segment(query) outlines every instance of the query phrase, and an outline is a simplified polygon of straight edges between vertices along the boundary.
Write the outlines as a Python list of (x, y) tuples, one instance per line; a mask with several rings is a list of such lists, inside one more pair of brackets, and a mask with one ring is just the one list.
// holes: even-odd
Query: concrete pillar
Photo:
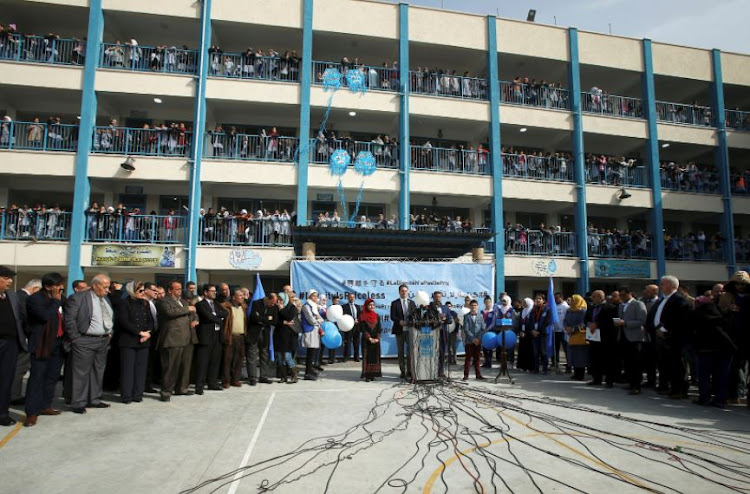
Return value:
[(302, 256), (307, 260), (314, 261), (316, 256), (316, 244), (313, 242), (305, 242), (302, 246)]

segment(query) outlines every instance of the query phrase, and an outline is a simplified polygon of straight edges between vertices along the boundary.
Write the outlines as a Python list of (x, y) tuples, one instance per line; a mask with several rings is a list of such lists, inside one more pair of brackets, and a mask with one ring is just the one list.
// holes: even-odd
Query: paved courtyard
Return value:
[(559, 375), (537, 376), (515, 373), (516, 384), (469, 381), (439, 386), (400, 385), (394, 363), (384, 363), (384, 378), (373, 383), (359, 381), (359, 370), (353, 365), (330, 365), (318, 382), (248, 386), (198, 396), (176, 397), (164, 404), (151, 395), (140, 404), (122, 405), (111, 395), (112, 408), (80, 416), (67, 412), (57, 417), (41, 417), (36, 427), (0, 429), (0, 492), (5, 493), (253, 493), (265, 489), (283, 493), (519, 492), (721, 492), (750, 490), (750, 413), (744, 405), (723, 410), (699, 407), (685, 400), (675, 402), (648, 390), (639, 396), (628, 396), (623, 389), (592, 388)]

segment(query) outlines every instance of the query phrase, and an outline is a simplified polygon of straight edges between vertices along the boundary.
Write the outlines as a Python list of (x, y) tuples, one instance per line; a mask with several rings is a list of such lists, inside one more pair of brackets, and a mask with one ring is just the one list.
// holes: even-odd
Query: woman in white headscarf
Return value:
[[(501, 296), (501, 303), (497, 305), (495, 310), (496, 332), (501, 333), (510, 330), (518, 334), (518, 329), (520, 317), (514, 310), (512, 306), (512, 299), (507, 295)], [(511, 367), (515, 360), (515, 347), (513, 348), (506, 348), (507, 362)], [(497, 360), (501, 363), (502, 353), (502, 335), (499, 335), (498, 340), (500, 345), (497, 350)]]
[(531, 328), (527, 328), (533, 306), (533, 302), (531, 298), (525, 298), (523, 302), (523, 311), (522, 309), (519, 323), (520, 325), (518, 349), (518, 358), (515, 368), (526, 371), (531, 371), (535, 368), (534, 363), (533, 345), (531, 333)]
[(308, 300), (302, 308), (301, 319), (302, 335), (301, 344), (306, 350), (306, 368), (304, 380), (317, 380), (317, 375), (313, 368), (315, 358), (320, 347), (320, 330), (323, 319), (320, 315), (318, 292), (312, 288), (308, 293)]

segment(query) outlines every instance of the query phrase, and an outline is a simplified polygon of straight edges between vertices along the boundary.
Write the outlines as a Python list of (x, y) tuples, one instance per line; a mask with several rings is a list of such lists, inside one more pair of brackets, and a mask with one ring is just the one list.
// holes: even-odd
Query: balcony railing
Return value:
[(516, 82), (500, 81), (500, 95), (502, 103), (547, 108), (562, 109), (566, 110), (570, 108), (569, 94), (567, 89), (554, 87), (530, 85)]
[(71, 213), (52, 210), (45, 211), (30, 211), (26, 212), (12, 211), (5, 211), (0, 214), (0, 240), (47, 241), (65, 241), (70, 240)]
[(201, 217), (200, 222), (200, 233), (199, 244), (204, 245), (237, 246), (292, 246), (291, 231), (291, 220), (283, 219), (279, 216), (273, 216), (261, 218), (254, 217), (241, 216), (216, 217)]
[(15, 149), (45, 151), (76, 151), (78, 140), (79, 127), (75, 125), (61, 124), (51, 124), (35, 122), (1, 121), (0, 126), (0, 149)]
[(414, 93), (445, 97), (480, 100), (488, 100), (487, 82), (485, 78), (464, 77), (459, 75), (445, 74), (441, 75), (416, 71), (410, 71), (410, 91)]
[(313, 83), (316, 85), (323, 85), (323, 75), (327, 69), (336, 69), (341, 75), (341, 83), (342, 87), (349, 87), (346, 76), (347, 70), (361, 70), (367, 90), (399, 91), (399, 73), (398, 69), (390, 67), (381, 67), (362, 65), (355, 66), (353, 63), (348, 69), (344, 69), (341, 63), (322, 61), (314, 61), (314, 79)]
[(182, 216), (166, 215), (141, 215), (127, 214), (123, 215), (88, 213), (86, 219), (87, 223), (85, 240), (89, 242), (134, 243), (163, 244), (180, 244), (185, 242), (187, 218)]
[(608, 164), (601, 170), (598, 164), (594, 162), (585, 167), (587, 182), (602, 185), (626, 186), (631, 187), (647, 187), (649, 186), (644, 166), (619, 166), (618, 169), (610, 168)]
[(668, 236), (665, 239), (665, 255), (667, 260), (694, 261), (708, 261), (719, 262), (725, 259), (722, 242), (713, 240), (708, 238), (703, 239), (684, 237), (672, 237)]
[(505, 250), (506, 254), (515, 255), (534, 255), (575, 256), (576, 251), (575, 246), (575, 235), (571, 232), (555, 232), (551, 233), (547, 231), (533, 230), (529, 230), (518, 228), (508, 228), (505, 232)]
[(431, 171), (455, 173), (479, 175), (490, 175), (489, 156), (489, 152), (486, 150), (479, 151), (475, 150), (465, 150), (440, 148), (411, 145), (411, 165), (414, 170), (421, 171)]
[(643, 118), (643, 104), (641, 99), (607, 94), (602, 94), (587, 92), (582, 92), (582, 112), (629, 118)]
[(745, 263), (746, 262), (750, 262), (750, 238), (745, 239), (735, 239), (735, 247), (736, 261)]
[(676, 191), (689, 192), (705, 194), (720, 194), (719, 178), (717, 173), (713, 172), (697, 171), (693, 172), (689, 171), (671, 173), (666, 170), (661, 170), (661, 185), (662, 189)]
[(276, 56), (259, 56), (242, 53), (223, 53), (219, 54), (210, 54), (209, 76), (245, 79), (251, 79), (272, 81), (299, 82), (299, 60), (286, 59)]
[(222, 133), (207, 132), (205, 136), (204, 151), (204, 158), (239, 160), (262, 161), (293, 162), (297, 151), (298, 141), (296, 137), (263, 136), (244, 134), (237, 134), (233, 135)]
[(664, 102), (656, 101), (657, 117), (659, 121), (678, 124), (709, 127), (715, 125), (711, 107), (683, 104), (668, 102)]
[[(311, 219), (307, 221), (308, 226), (323, 228), (367, 229), (392, 230), (398, 229), (398, 220), (388, 220), (384, 218), (381, 220), (377, 219), (364, 221), (361, 221), (361, 218), (355, 218), (360, 221), (349, 221), (348, 218), (330, 217), (323, 217), (325, 218)], [(411, 230), (416, 230), (413, 226)]]
[(737, 110), (726, 110), (725, 113), (726, 127), (738, 130), (750, 131), (750, 112)]
[(311, 163), (323, 164), (327, 164), (332, 153), (337, 150), (342, 149), (347, 150), (351, 158), (351, 166), (353, 166), (360, 151), (368, 151), (372, 153), (375, 158), (377, 166), (383, 168), (398, 168), (398, 149), (384, 144), (363, 141), (337, 140), (311, 139), (309, 147), (310, 159)]
[(98, 126), (94, 128), (92, 147), (92, 153), (156, 156), (187, 156), (190, 151), (193, 132), (177, 128), (171, 129), (144, 129), (104, 126)]
[(17, 33), (8, 38), (0, 41), (0, 60), (4, 60), (20, 62), (28, 62), (59, 65), (83, 65), (85, 54), (85, 42), (74, 39), (63, 39), (47, 38), (40, 36), (24, 36)]
[(504, 168), (504, 176), (511, 178), (570, 182), (574, 180), (574, 173), (573, 166), (565, 160), (539, 156), (527, 155), (522, 155), (503, 153), (502, 156)]
[(147, 72), (186, 74), (195, 75), (197, 70), (198, 51), (180, 49), (173, 46), (168, 47), (164, 46), (157, 47), (151, 46), (132, 46), (125, 44), (102, 43), (99, 55), (99, 67), (103, 68)]
[(642, 235), (612, 234), (603, 234), (589, 233), (587, 236), (589, 256), (593, 257), (608, 258), (624, 258), (647, 259), (653, 258), (651, 240), (647, 237)]
[(733, 195), (739, 195), (750, 196), (750, 172), (746, 172), (742, 174), (734, 173), (731, 177), (731, 190)]

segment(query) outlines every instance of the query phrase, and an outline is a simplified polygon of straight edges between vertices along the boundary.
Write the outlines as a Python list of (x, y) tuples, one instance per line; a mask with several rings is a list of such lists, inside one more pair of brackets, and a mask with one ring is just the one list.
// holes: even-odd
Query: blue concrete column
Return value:
[(646, 150), (646, 167), (648, 179), (651, 186), (653, 206), (650, 212), (652, 231), (652, 245), (657, 263), (657, 280), (666, 274), (664, 228), (660, 170), (659, 167), (660, 163), (657, 119), (651, 39), (643, 39), (642, 44), (644, 71), (642, 75), (642, 89), (645, 113), (648, 126), (648, 138)]
[(89, 14), (82, 93), (79, 134), (75, 164), (74, 192), (71, 231), (69, 247), (67, 288), (68, 293), (72, 293), (72, 281), (83, 278), (83, 272), (81, 254), (81, 246), (86, 234), (86, 213), (89, 207), (90, 191), (90, 183), (88, 175), (89, 156), (92, 144), (94, 127), (96, 122), (97, 108), (97, 98), (95, 90), (95, 80), (100, 47), (103, 40), (103, 31), (104, 23), (102, 5), (102, 0), (89, 0)]
[(185, 281), (197, 281), (196, 263), (197, 251), (200, 235), (200, 213), (202, 198), (201, 171), (204, 142), (206, 107), (206, 85), (209, 61), (208, 50), (211, 43), (211, 10), (212, 0), (203, 0), (201, 15), (201, 22), (200, 45), (197, 62), (198, 72), (196, 76), (196, 87), (193, 122), (193, 140), (189, 162), (190, 168), (190, 190), (187, 245), (186, 246)]
[(410, 230), (410, 225), (410, 130), (409, 105), (410, 83), (409, 69), (410, 65), (409, 58), (409, 24), (408, 20), (409, 10), (409, 5), (405, 3), (399, 3), (399, 97), (400, 103), (399, 126), (399, 155), (400, 167), (399, 174), (400, 180), (399, 203), (399, 225), (401, 230)]
[(304, 0), (303, 10), (302, 57), (300, 69), (300, 93), (299, 150), (297, 168), (297, 199), (296, 203), (297, 221), (297, 226), (306, 226), (308, 218), (308, 169), (309, 165), (311, 132), (310, 127), (310, 106), (313, 65), (312, 59), (313, 39), (313, 0)]
[(726, 239), (724, 253), (726, 258), (728, 271), (730, 276), (736, 271), (736, 256), (734, 240), (734, 230), (731, 188), (730, 165), (726, 127), (726, 122), (721, 55), (721, 51), (715, 48), (712, 52), (712, 61), (713, 77), (712, 92), (713, 108), (718, 134), (718, 147), (716, 151), (716, 162), (722, 196), (723, 208), (723, 213), (721, 221), (721, 235)]
[(583, 136), (580, 71), (578, 43), (578, 32), (576, 28), (569, 28), (569, 50), (570, 54), (569, 79), (571, 108), (574, 124), (572, 140), (572, 149), (575, 162), (575, 179), (577, 200), (575, 210), (575, 227), (577, 255), (579, 259), (579, 268), (578, 291), (582, 296), (589, 291), (589, 272), (587, 242), (587, 217), (585, 171), (585, 162)]
[(487, 19), (488, 39), (488, 75), (490, 114), (489, 136), (490, 160), (492, 174), (493, 194), (491, 200), (492, 226), (492, 232), (494, 236), (495, 276), (495, 295), (505, 291), (504, 252), (505, 243), (502, 184), (503, 172), (501, 149), (500, 92), (498, 70), (497, 28), (496, 18), (488, 15)]

